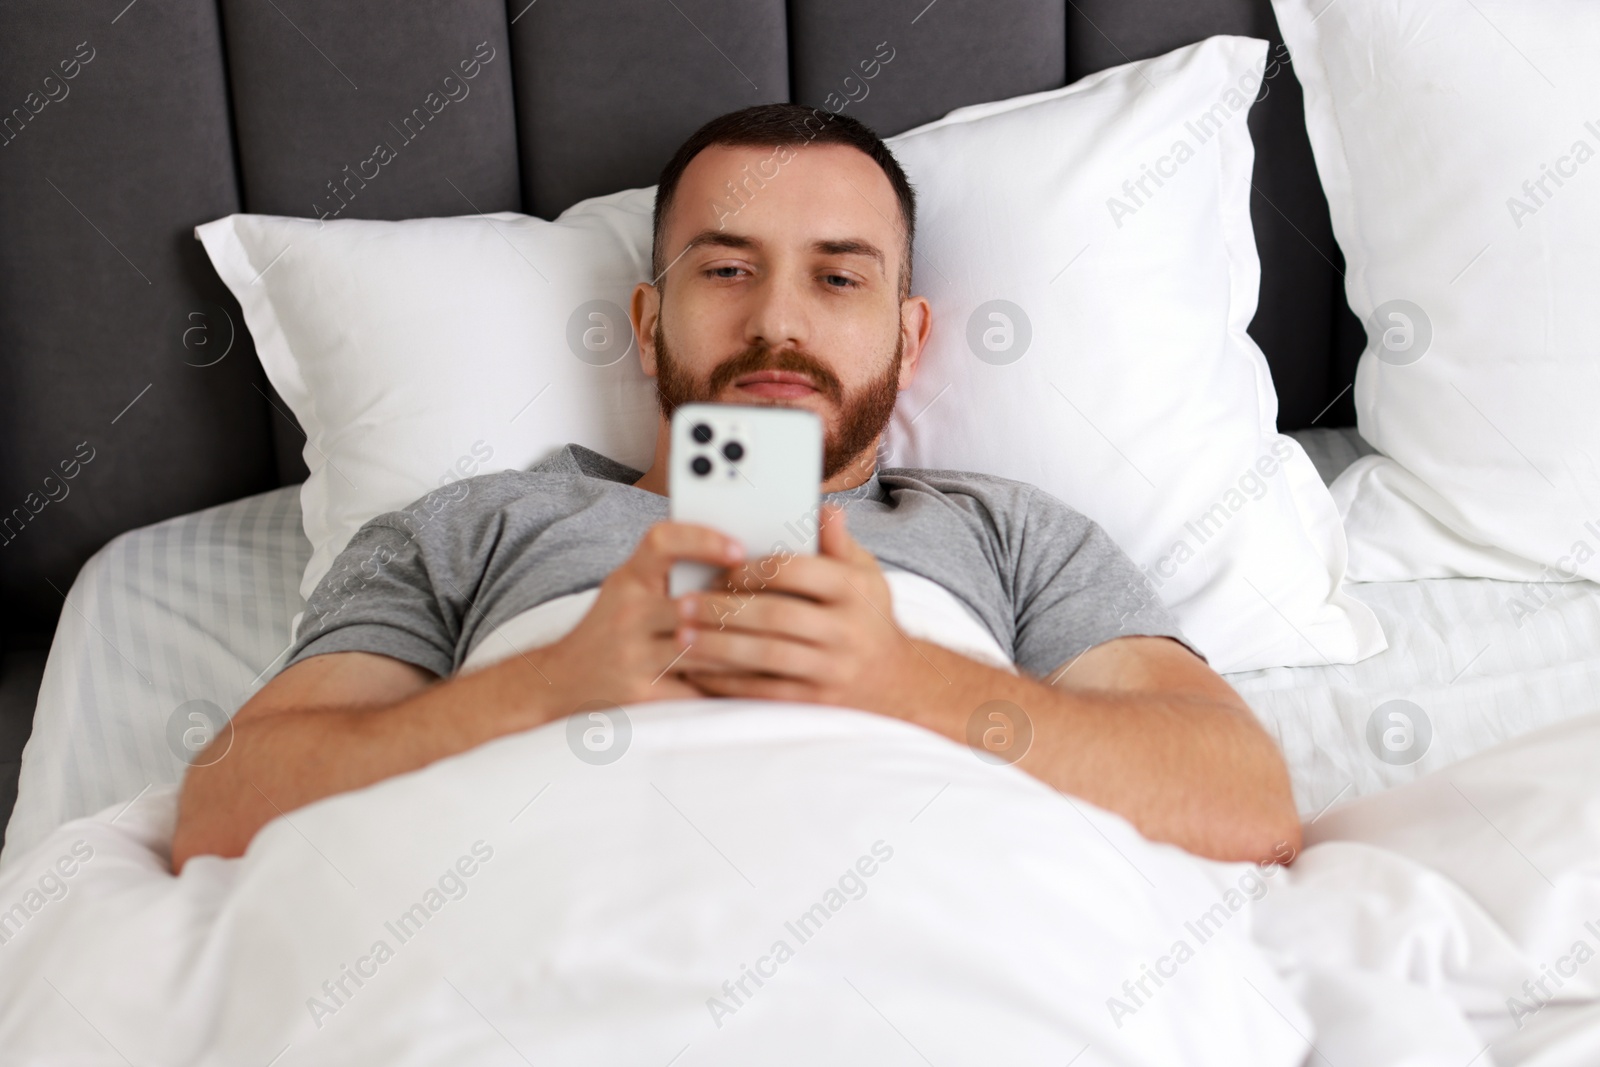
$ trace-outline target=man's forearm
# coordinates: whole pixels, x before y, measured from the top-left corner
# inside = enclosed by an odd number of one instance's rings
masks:
[[[257,831],[274,817],[326,797],[364,787],[474,747],[496,737],[541,725],[565,713],[543,698],[548,687],[526,656],[514,656],[479,672],[442,681],[392,705],[374,707],[286,709],[240,718],[224,756],[212,764],[192,767],[184,781],[172,857],[174,872],[192,855],[240,856]]]
[[[1054,788],[1126,817],[1148,838],[1171,843],[1209,858],[1243,860],[1283,857],[1284,846],[1298,853],[1301,832],[1286,771],[1275,745],[1240,705],[1129,692],[1062,688],[1001,671],[929,642],[914,641],[928,667],[903,708],[903,717],[965,744],[972,715],[986,702],[1005,699],[1023,709],[1032,727],[1032,744],[1015,765]]]

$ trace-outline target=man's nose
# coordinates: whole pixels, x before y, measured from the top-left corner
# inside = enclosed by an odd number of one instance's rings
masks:
[[[767,276],[754,288],[745,331],[745,341],[750,346],[762,345],[773,352],[788,348],[805,350],[809,339],[808,314],[801,285],[794,279],[779,271]]]

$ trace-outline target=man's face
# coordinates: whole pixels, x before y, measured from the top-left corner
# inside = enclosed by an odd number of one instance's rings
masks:
[[[712,147],[696,156],[681,178],[663,234],[666,268],[656,291],[644,286],[634,297],[644,370],[656,377],[663,415],[690,401],[799,407],[818,414],[825,428],[824,480],[872,445],[890,418],[899,389],[909,383],[916,359],[905,360],[907,338],[898,291],[904,244],[898,202],[884,172],[864,153],[838,144],[794,149]],[[920,337],[912,333],[913,351],[920,352]],[[725,183],[739,187],[742,205]]]

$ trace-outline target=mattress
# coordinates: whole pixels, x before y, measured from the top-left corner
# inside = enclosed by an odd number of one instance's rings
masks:
[[[288,651],[291,619],[304,606],[297,589],[311,549],[301,530],[298,486],[289,486],[126,533],[111,541],[86,564],[69,592],[45,671],[0,867],[63,823],[182,779],[185,752],[224,714],[230,714],[263,685]],[[1283,748],[1303,818],[1314,819],[1332,803],[1397,785],[1512,736],[1600,708],[1600,584],[1585,582],[1528,585],[1472,577],[1351,585],[1351,592],[1375,609],[1390,648],[1354,665],[1266,669],[1227,675]],[[1328,478],[1360,451],[1353,431],[1297,435]]]

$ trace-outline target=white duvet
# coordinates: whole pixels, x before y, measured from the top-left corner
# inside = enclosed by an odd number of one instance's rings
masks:
[[[822,1064],[1449,1064],[1596,1062],[1600,1030],[1584,1023],[1600,968],[1571,965],[1576,942],[1600,947],[1600,806],[1590,770],[1600,749],[1600,721],[1585,719],[1501,748],[1410,787],[1361,801],[1318,821],[1313,844],[1290,869],[1206,862],[1141,839],[1126,822],[915,726],[858,711],[759,702],[691,701],[631,707],[608,764],[589,763],[581,732],[557,722],[278,818],[239,860],[195,859],[177,879],[166,869],[175,793],[154,789],[127,806],[63,825],[0,877],[0,1061],[10,1064]],[[1551,997],[1530,997],[1522,983],[1543,978]]]

